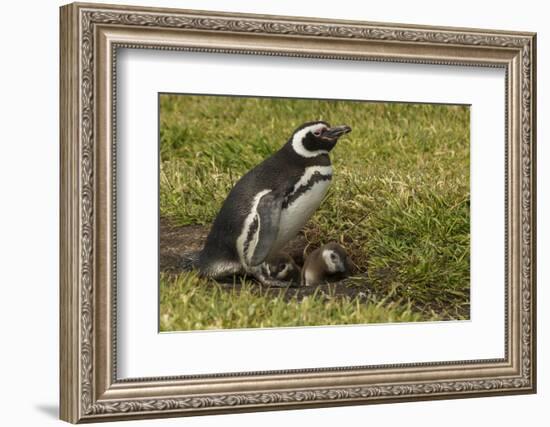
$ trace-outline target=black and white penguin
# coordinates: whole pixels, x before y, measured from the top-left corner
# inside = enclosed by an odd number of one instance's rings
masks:
[[[328,281],[341,280],[350,275],[351,269],[351,264],[344,248],[335,242],[331,242],[315,250],[307,257],[302,270],[302,285],[309,286],[314,286]]]
[[[332,176],[332,169],[329,154],[341,136],[351,131],[350,126],[340,126],[332,127],[324,121],[316,121],[303,124],[295,130],[286,144],[278,151],[248,172],[238,181],[229,193],[215,219],[203,249],[192,263],[201,275],[214,278],[243,273],[252,275],[261,283],[272,286],[285,286],[289,284],[267,276],[262,270],[262,263],[278,253],[287,242],[294,238],[317,209],[328,190]]]
[[[292,284],[299,285],[301,281],[301,269],[290,255],[286,253],[280,252],[280,253],[267,259],[262,265],[262,272],[268,277],[283,282],[288,282]]]

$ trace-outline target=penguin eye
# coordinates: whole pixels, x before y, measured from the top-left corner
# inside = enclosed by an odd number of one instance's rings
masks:
[[[330,256],[333,261],[337,259],[337,257],[333,252]]]
[[[314,135],[318,137],[319,136],[321,135],[321,130],[317,130],[313,132]]]

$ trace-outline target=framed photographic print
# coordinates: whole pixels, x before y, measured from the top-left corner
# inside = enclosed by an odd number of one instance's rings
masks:
[[[87,4],[72,4],[61,7],[61,347],[60,351],[61,419],[82,422],[528,393],[536,391],[535,290],[535,84],[536,34],[512,32]]]

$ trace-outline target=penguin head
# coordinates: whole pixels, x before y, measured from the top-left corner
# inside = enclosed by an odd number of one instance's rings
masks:
[[[325,245],[321,248],[321,255],[327,269],[330,274],[339,273],[344,273],[348,271],[348,267],[347,254],[343,248],[337,243],[333,242]]]
[[[280,253],[273,257],[272,257],[262,265],[262,270],[265,275],[278,280],[292,282],[298,282],[300,277],[300,269],[291,256],[285,253]]]
[[[290,141],[293,149],[297,154],[303,157],[312,157],[330,152],[337,142],[340,137],[347,133],[351,132],[351,128],[346,125],[332,127],[326,122],[322,121],[306,122],[296,129],[293,134]]]

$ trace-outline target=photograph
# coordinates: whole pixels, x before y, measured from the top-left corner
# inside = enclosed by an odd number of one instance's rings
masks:
[[[537,44],[541,41],[535,21],[502,20],[495,21],[494,6],[473,16],[467,7],[449,17],[430,8],[397,17],[395,6],[382,14],[358,10],[290,9],[249,9],[223,5],[224,11],[113,4],[73,3],[64,6],[47,21],[59,26],[58,49],[40,49],[59,70],[59,149],[58,263],[59,281],[58,302],[40,306],[57,309],[55,339],[59,338],[59,356],[44,360],[58,375],[59,418],[70,423],[101,422],[257,412],[279,411],[393,403],[391,413],[429,401],[441,401],[429,411],[451,407],[441,400],[494,396],[483,407],[510,395],[537,394],[538,336],[537,246],[537,176],[537,103]],[[33,200],[34,225],[38,202],[12,184],[13,190]],[[13,176],[23,179],[28,176],[20,164]],[[54,93],[56,84],[41,85]]]
[[[202,330],[323,326],[379,323],[466,320],[470,319],[470,106],[351,100],[287,98],[168,93],[159,93],[159,332]]]

